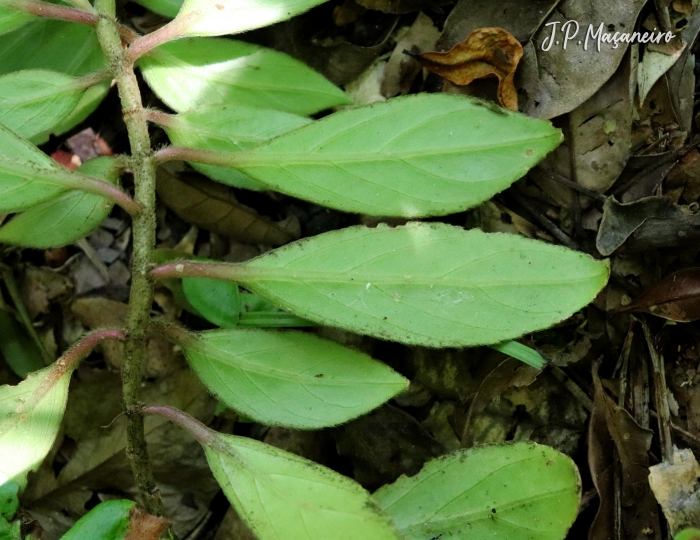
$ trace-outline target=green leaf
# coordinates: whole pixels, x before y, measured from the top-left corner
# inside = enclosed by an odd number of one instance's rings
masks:
[[[19,137],[7,128],[0,124],[0,213],[7,213],[24,209],[55,197],[67,189],[66,187],[52,180],[51,176],[64,176],[68,171],[64,170],[50,158],[29,142]]]
[[[331,107],[351,103],[346,95],[322,76],[302,63],[284,54],[252,44],[226,39],[182,39],[161,45],[139,60],[144,78],[160,99],[175,111],[182,112],[206,105],[219,104],[239,105],[279,110],[302,115],[312,114]]]
[[[0,487],[0,540],[21,540],[21,525],[19,520],[13,523],[9,523],[19,508],[18,494],[19,490],[19,485],[13,482],[5,482]]]
[[[232,154],[231,165],[271,188],[318,204],[347,212],[408,217],[444,215],[461,211],[479,204],[511,185],[562,141],[561,133],[548,122],[503,110],[496,111],[471,98],[446,94],[419,94],[338,112],[239,155]]]
[[[166,17],[172,18],[176,17],[182,6],[183,0],[137,0],[139,4],[140,4],[152,11]]]
[[[353,227],[327,233],[293,243],[240,265],[221,265],[222,271],[208,275],[238,281],[267,300],[306,319],[385,339],[433,347],[460,347],[499,343],[552,325],[568,317],[592,301],[608,279],[608,264],[569,249],[503,233],[489,234],[438,223],[412,223],[406,226],[394,228],[381,225],[377,228]]]
[[[286,327],[302,327],[317,326],[316,323],[301,318],[277,307],[263,299],[257,294],[246,292],[240,293],[241,305],[241,311],[238,326],[275,328]]]
[[[0,487],[0,517],[6,520],[11,520],[19,508],[18,494],[19,490],[19,485],[13,482],[4,482]]]
[[[542,369],[546,365],[546,361],[538,352],[531,348],[515,341],[507,341],[502,343],[496,344],[490,347],[502,353],[512,357],[538,369]]]
[[[0,352],[6,363],[16,375],[23,379],[30,373],[38,370],[44,368],[44,363],[41,352],[34,341],[30,338],[24,330],[10,314],[4,310],[0,310]]]
[[[410,478],[402,476],[393,484],[382,487],[373,496],[374,502],[387,512],[404,540],[420,540],[438,538],[442,540],[502,538],[512,540],[562,540],[578,514],[581,486],[578,470],[570,458],[549,447],[532,443],[516,443],[481,447],[464,450],[428,462],[418,474]]]
[[[31,374],[17,386],[0,386],[0,484],[9,481],[16,482],[22,490],[26,485],[28,471],[36,471],[50,450],[57,435],[66,404],[70,377],[74,366],[68,367],[61,362]]]
[[[78,520],[75,524],[66,534],[62,536],[61,540],[123,540],[130,532],[130,514],[136,506],[135,502],[128,500],[109,500],[99,504]]]
[[[34,18],[32,15],[5,7],[0,6],[0,34],[4,34],[22,27]]]
[[[76,107],[86,89],[77,78],[57,72],[44,70],[27,70],[0,76],[0,122],[22,137],[29,138],[50,130],[64,120]]]
[[[271,328],[294,327],[304,327],[317,326],[315,323],[280,310],[276,312],[241,312],[238,326],[245,327]]]
[[[0,228],[0,242],[38,248],[58,247],[70,244],[84,237],[97,228],[109,214],[114,203],[102,196],[78,190],[70,190],[55,198],[32,207],[12,219],[5,225]],[[78,172],[94,177],[101,178],[116,185],[120,171],[113,157],[99,157],[88,161],[79,168]]]
[[[674,540],[700,540],[700,529],[694,528],[690,528],[684,530],[680,532],[675,535]]]
[[[196,36],[215,36],[238,33],[266,26],[289,19],[325,2],[327,0],[216,0],[185,0],[176,20],[189,20],[186,29],[181,35]]]
[[[226,328],[237,327],[241,308],[238,285],[234,283],[211,279],[201,278],[183,278],[182,283],[185,296],[190,305],[203,317],[215,325]]]
[[[340,424],[374,409],[406,388],[407,381],[387,366],[362,353],[310,334],[291,331],[271,331],[252,329],[207,331],[180,343],[191,367],[205,385],[218,399],[237,411],[264,424],[304,429],[313,429]]]
[[[37,18],[18,31],[0,36],[0,75],[22,70],[37,69],[51,70],[78,77],[109,68],[106,58],[99,45],[94,28],[74,22]]]
[[[22,70],[41,69],[54,71],[77,77],[106,69],[109,65],[98,42],[94,28],[68,21],[36,18],[18,30],[0,36],[0,75]],[[52,132],[57,135],[64,133],[82,121],[97,107],[109,90],[110,81],[92,87],[84,93],[74,110],[62,123],[54,127]],[[48,140],[48,133],[42,133],[31,139],[34,143],[40,144]]]
[[[260,540],[355,540],[397,540],[396,534],[385,516],[379,512],[369,500],[369,495],[359,484],[331,470],[292,454],[248,438],[218,434],[214,434],[214,440],[204,448],[212,471],[232,505]]]
[[[163,126],[172,143],[177,146],[208,150],[231,152],[250,149],[273,138],[313,122],[310,119],[290,113],[269,109],[263,109],[238,105],[217,104],[198,108],[168,118]],[[215,180],[236,187],[255,190],[262,190],[267,188],[241,172],[231,168],[192,163],[195,169]]]

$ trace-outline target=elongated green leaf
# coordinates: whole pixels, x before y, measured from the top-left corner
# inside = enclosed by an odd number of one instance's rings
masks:
[[[343,211],[380,215],[414,217],[450,214],[475,206],[511,185],[561,142],[561,133],[545,121],[532,119],[517,113],[492,110],[480,102],[467,97],[444,94],[419,94],[336,113],[232,158],[234,167],[273,189]]]
[[[49,157],[29,142],[15,135],[12,131],[0,124],[0,212],[7,213],[24,209],[55,197],[67,189],[56,182],[51,181],[50,175],[64,175],[64,170]]]
[[[241,305],[241,310],[239,322],[239,326],[274,328],[287,327],[302,327],[317,326],[316,323],[301,318],[277,307],[263,299],[258,295],[248,292],[240,293]]]
[[[58,363],[31,374],[17,386],[0,386],[0,484],[8,480],[17,483],[22,490],[26,485],[26,476],[28,472],[36,470],[53,445],[66,405],[68,389],[72,369],[67,369],[66,365]]]
[[[33,16],[23,12],[0,6],[0,34],[4,34],[20,28],[32,20]]]
[[[102,196],[77,190],[70,190],[55,198],[32,207],[16,216],[0,229],[0,242],[38,248],[56,247],[70,244],[84,237],[95,229],[109,215],[114,203]],[[114,158],[100,157],[88,161],[79,168],[78,172],[103,179],[116,184],[120,173]]]
[[[225,39],[208,39],[194,38],[169,42],[155,49],[139,60],[144,77],[149,85],[163,102],[176,111],[181,112],[205,105],[226,104],[273,109],[304,115],[311,114],[331,107],[350,103],[345,94],[322,76],[302,63],[282,53],[247,43]]]
[[[62,73],[44,70],[27,70],[0,76],[0,122],[22,137],[32,137],[49,130],[60,123],[74,110],[86,89],[76,82],[76,78]]]
[[[187,19],[190,23],[183,35],[194,36],[218,36],[228,34],[234,34],[266,26],[289,19],[308,10],[317,5],[324,3],[327,0],[220,0],[216,2],[209,0],[185,0],[178,15],[178,19]]]
[[[186,278],[182,280],[183,291],[188,302],[200,315],[215,325],[225,328],[237,327],[241,309],[241,305],[238,285],[234,283],[204,278]]]
[[[208,331],[181,344],[190,365],[208,389],[221,401],[230,407],[261,423],[305,429],[314,429],[340,424],[374,409],[406,388],[408,381],[388,367],[364,354],[310,334],[291,331],[286,332],[250,329]]]
[[[40,18],[36,18],[19,31],[0,36],[0,75],[22,70],[42,69],[55,71],[78,77],[108,68],[107,60],[99,45],[94,28],[72,22]]]
[[[94,28],[68,21],[35,18],[18,30],[0,36],[0,75],[22,70],[41,69],[54,71],[78,77],[108,68],[107,60],[98,42]],[[103,99],[109,89],[109,80],[87,90],[82,96],[72,113],[50,131],[57,135],[69,130],[87,117]],[[48,140],[48,133],[42,133],[32,138],[33,143],[40,144]]]
[[[562,540],[578,514],[581,487],[578,470],[570,458],[549,447],[532,443],[516,443],[481,447],[464,450],[428,462],[418,474],[409,478],[402,476],[393,484],[382,487],[373,496],[373,500],[388,513],[403,538],[407,540],[444,539],[475,539],[498,538],[513,540]]]
[[[235,105],[218,104],[194,109],[169,118],[164,125],[165,130],[174,145],[199,149],[231,152],[250,149],[268,140],[313,122],[310,119],[290,113],[269,109],[264,109]],[[236,169],[193,163],[193,167],[213,179],[226,184],[246,189],[259,190],[267,188]]]
[[[167,17],[175,18],[182,6],[183,0],[137,0],[139,4],[140,4],[154,12]]]
[[[128,500],[109,500],[99,504],[80,519],[76,523],[66,534],[62,536],[61,540],[123,540],[130,533],[130,515],[136,506],[135,502]]]
[[[369,494],[357,483],[332,471],[300,457],[248,438],[216,434],[214,441],[204,447],[211,470],[231,503],[260,540],[397,540],[396,534],[385,516],[377,511],[369,499]]]
[[[24,379],[30,373],[42,369],[45,365],[43,361],[41,352],[38,348],[36,344],[27,334],[12,316],[4,310],[0,310],[0,352],[5,361],[15,374]]]
[[[506,354],[538,369],[542,369],[546,365],[546,361],[538,352],[531,348],[515,341],[507,341],[502,343],[497,344],[490,346],[494,349],[504,354]]]
[[[549,326],[566,318],[589,303],[607,282],[608,264],[565,248],[502,233],[489,234],[438,223],[413,223],[403,227],[350,227],[293,243],[240,265],[231,265],[215,275],[239,281],[247,288],[276,304],[312,321],[382,338],[431,347],[457,347],[499,343]]]

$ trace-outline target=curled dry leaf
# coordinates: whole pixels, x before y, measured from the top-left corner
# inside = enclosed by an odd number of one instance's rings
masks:
[[[491,77],[499,78],[498,95],[500,104],[512,110],[518,110],[518,96],[513,82],[517,66],[523,55],[523,49],[519,41],[509,32],[500,28],[482,28],[472,32],[465,40],[446,52],[428,52],[417,56],[422,64],[429,70],[460,86],[466,86],[476,79]]]
[[[157,174],[157,193],[161,200],[176,214],[185,221],[196,226],[243,242],[258,243],[274,246],[279,246],[294,240],[293,235],[276,223],[237,201],[229,188],[195,175],[186,182],[176,176],[175,172],[164,167],[160,167]]]
[[[655,218],[666,220],[683,216],[683,209],[664,197],[649,197],[627,204],[622,204],[616,201],[613,197],[609,197],[603,205],[603,215],[596,241],[597,250],[604,256],[609,256],[619,248],[646,222]]]
[[[617,310],[619,312],[644,312],[678,322],[690,322],[700,319],[700,268],[688,268],[671,274],[646,291],[632,303]]]

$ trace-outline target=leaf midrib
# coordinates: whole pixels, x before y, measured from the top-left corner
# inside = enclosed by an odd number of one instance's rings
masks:
[[[235,156],[236,166],[249,167],[275,165],[282,161],[287,165],[311,165],[324,162],[341,163],[368,163],[380,161],[398,161],[408,159],[415,159],[479,153],[494,149],[502,149],[539,143],[552,138],[559,138],[557,133],[532,138],[512,140],[504,143],[446,149],[435,149],[420,151],[391,151],[344,153],[318,151],[310,155],[314,157],[314,160],[305,151],[293,152],[278,151],[275,147],[275,142],[249,151],[243,152]],[[296,130],[288,134],[281,135],[279,140],[284,137],[293,137]],[[536,154],[532,154],[534,163]]]

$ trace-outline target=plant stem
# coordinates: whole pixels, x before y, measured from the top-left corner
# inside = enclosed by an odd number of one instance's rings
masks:
[[[133,63],[139,58],[153,49],[167,42],[180,38],[185,31],[194,23],[194,13],[183,17],[179,16],[169,23],[155,31],[144,36],[139,39],[132,44],[127,53],[128,60]]]
[[[163,148],[157,152],[155,156],[158,163],[163,163],[171,161],[188,161],[228,167],[234,167],[240,160],[239,152],[229,152],[206,150],[171,146]]]
[[[210,445],[214,439],[214,433],[206,426],[191,416],[177,409],[166,406],[146,406],[141,409],[142,414],[158,415],[167,418],[180,426],[187,431],[202,444],[206,445]]]
[[[142,379],[142,367],[146,356],[147,334],[153,298],[153,284],[149,274],[152,253],[155,243],[155,163],[139,88],[133,67],[123,48],[115,13],[115,0],[96,0],[95,5],[100,18],[96,26],[98,39],[108,59],[119,90],[124,120],[126,124],[131,148],[131,165],[134,178],[136,202],[141,205],[142,211],[133,218],[133,234],[132,281],[126,325],[127,335],[124,350],[124,363],[122,369],[123,396],[127,427],[127,442],[126,453],[138,486],[144,508],[152,515],[163,515],[163,505],[149,463],[139,396]]]

